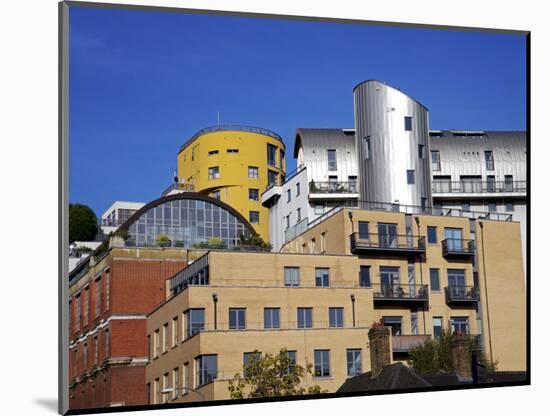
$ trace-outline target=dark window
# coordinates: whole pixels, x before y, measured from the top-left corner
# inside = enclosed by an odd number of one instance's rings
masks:
[[[286,224],[286,228],[289,228],[290,226],[290,215],[289,213],[286,217],[285,215]]]
[[[432,171],[439,171],[441,170],[440,159],[440,154],[438,150],[434,150],[432,151],[431,152],[431,161]]]
[[[405,116],[404,119],[404,125],[405,131],[412,131],[413,118],[409,116]]]
[[[186,314],[187,337],[190,337],[204,329],[204,322],[205,310],[201,308],[202,309],[189,309]]]
[[[328,164],[328,170],[331,171],[336,171],[337,169],[337,165],[336,150],[332,149],[328,149],[330,150],[327,150]]]
[[[284,282],[285,286],[290,287],[298,287],[299,285],[299,268],[297,267],[285,267],[284,270]]]
[[[428,243],[431,244],[437,244],[437,227],[433,226],[429,226],[427,227],[427,231]]]
[[[314,350],[314,373],[315,377],[330,377],[330,350]]]
[[[507,202],[506,205],[506,212],[513,212],[514,210],[514,203],[512,202]]]
[[[219,167],[217,166],[213,167],[208,168],[208,176],[209,180],[211,180],[220,178],[220,174]]]
[[[433,334],[434,338],[440,338],[442,333],[442,318],[440,317],[433,317]]]
[[[259,223],[259,212],[257,211],[250,211],[249,214],[249,220],[251,224]]]
[[[391,333],[392,335],[397,336],[402,335],[402,317],[392,316],[385,316],[384,315],[383,320],[385,326],[389,326],[391,329]]]
[[[430,287],[432,291],[440,291],[439,270],[440,269],[434,268],[430,268]]]
[[[344,308],[340,307],[330,307],[329,310],[329,327],[333,328],[336,327],[343,327],[344,325],[343,320],[343,316]]]
[[[327,268],[316,268],[315,271],[316,286],[319,287],[329,287],[329,269]]]
[[[297,318],[298,328],[311,328],[313,327],[312,320],[312,308],[298,308],[297,311]]]
[[[462,202],[462,210],[465,211],[470,211],[470,204],[468,202],[464,202],[463,204]]]
[[[203,355],[196,358],[197,368],[197,385],[200,386],[207,383],[211,382],[217,378],[217,355]]]
[[[491,212],[496,212],[497,210],[497,204],[495,203],[488,203],[488,211]]]
[[[369,223],[364,221],[360,221],[358,222],[359,232],[359,238],[362,239],[369,239]]]
[[[297,208],[297,220],[295,221],[300,222],[301,220],[301,208]]]
[[[350,377],[355,376],[361,374],[362,369],[361,368],[361,349],[347,349],[347,375]]]
[[[267,329],[276,329],[280,328],[280,308],[264,308],[264,328]]]
[[[269,186],[276,185],[277,179],[277,172],[276,172],[269,170],[268,171],[268,184]]]
[[[418,147],[419,159],[425,159],[425,146],[421,144],[419,144]]]
[[[487,177],[487,192],[496,192],[496,182],[495,177],[494,175],[490,175],[488,176]]]
[[[267,160],[269,165],[272,166],[276,166],[276,147],[270,144],[267,144]]]
[[[246,329],[246,309],[242,308],[229,308],[229,329]]]
[[[300,183],[296,183],[296,196],[299,196],[300,194]]]
[[[360,282],[359,280],[360,287],[371,287],[370,270],[370,266],[360,266],[360,278],[359,276]]]
[[[217,150],[213,150],[208,152],[209,156],[216,155],[220,152]]]
[[[291,191],[289,188],[287,191],[287,202],[290,202],[291,200]]]
[[[251,200],[258,201],[259,199],[259,190],[254,188],[250,188],[249,191],[249,199]]]
[[[279,166],[282,171],[284,168],[284,161],[285,153],[281,148],[279,151]]]
[[[248,177],[252,179],[258,179],[258,167],[250,166],[248,168]]]
[[[494,170],[494,165],[493,152],[491,151],[485,151],[484,154],[485,152],[486,169],[489,170]]]
[[[371,154],[370,143],[371,139],[370,136],[365,136],[364,139],[364,159],[370,159],[370,152]]]
[[[469,334],[469,326],[468,317],[451,317],[450,323],[451,325],[451,332],[454,333]]]
[[[231,154],[235,154],[239,153],[239,150],[237,149],[227,149],[227,153]]]
[[[513,192],[513,175],[505,175],[505,192]]]
[[[407,170],[407,184],[415,184],[415,171],[413,170]]]

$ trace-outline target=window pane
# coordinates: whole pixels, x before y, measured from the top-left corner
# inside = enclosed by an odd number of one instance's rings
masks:
[[[329,308],[329,327],[343,327],[343,308],[339,307],[337,308]]]
[[[336,171],[337,169],[337,163],[336,154],[336,150],[332,149],[328,149],[330,150],[327,150],[328,164],[328,170],[331,171]]]
[[[415,171],[413,170],[407,170],[407,184],[414,184],[415,182]]]
[[[246,329],[246,310],[241,308],[229,308],[229,329]]]
[[[442,329],[442,318],[438,317],[434,317],[433,320],[433,335],[436,339],[437,338],[441,337]]]
[[[363,287],[371,287],[370,272],[370,266],[360,266],[360,286]]]
[[[316,271],[316,286],[319,287],[328,287],[329,285],[329,269],[327,268],[316,268],[315,273]]]
[[[353,376],[361,374],[361,350],[357,349],[347,350],[347,376]]]
[[[298,324],[298,328],[311,328],[312,326],[312,308],[298,308],[297,310]]]
[[[299,286],[299,268],[295,267],[285,267],[284,271],[285,275],[284,277],[285,279],[285,286]]]
[[[326,377],[330,376],[330,355],[328,350],[314,350],[314,373],[315,377]]]
[[[430,268],[430,287],[432,291],[438,291],[440,290],[439,273],[439,269],[434,268]]]
[[[275,329],[280,328],[280,309],[278,308],[265,308],[264,311],[264,328],[267,329]]]
[[[429,225],[427,229],[428,239],[428,243],[433,244],[437,244],[437,227],[430,226]]]
[[[404,121],[405,127],[405,131],[412,131],[412,117],[409,116],[405,116]]]

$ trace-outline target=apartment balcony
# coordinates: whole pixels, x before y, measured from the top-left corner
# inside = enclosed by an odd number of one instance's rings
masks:
[[[190,183],[173,183],[164,190],[161,195],[162,196],[170,195],[170,194],[182,192],[194,192],[195,188],[194,189],[194,184]]]
[[[363,235],[356,232],[350,235],[351,252],[354,254],[393,254],[404,255],[412,254],[423,255],[426,251],[426,242],[424,236],[404,235],[373,234]]]
[[[392,347],[393,353],[407,353],[413,348],[423,345],[427,340],[431,339],[431,335],[392,335]]]
[[[477,287],[471,286],[448,286],[444,288],[445,294],[445,300],[447,305],[452,306],[469,306],[474,305],[478,302],[479,298],[479,292]]]
[[[448,258],[464,258],[469,259],[475,255],[475,241],[468,239],[462,239],[448,238],[443,240],[442,241],[442,253],[443,257]]]
[[[434,181],[432,184],[432,192],[434,197],[439,198],[454,198],[458,197],[479,198],[495,197],[514,196],[526,196],[527,188],[527,181],[492,181],[470,180],[464,180],[460,181]]]
[[[311,181],[309,184],[309,200],[342,199],[359,198],[358,184],[357,181],[346,181],[342,182],[330,181],[326,182],[316,181],[318,182]]]
[[[394,304],[409,305],[422,304],[428,301],[428,285],[410,284],[403,285],[397,284],[381,284],[377,285],[373,285],[373,299],[376,304]]]

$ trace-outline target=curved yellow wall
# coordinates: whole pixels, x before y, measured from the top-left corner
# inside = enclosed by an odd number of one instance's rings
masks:
[[[277,173],[277,179],[281,180],[284,176],[285,168],[284,156],[281,165],[280,152],[285,150],[284,144],[276,138],[258,133],[233,130],[212,131],[201,135],[186,145],[179,153],[177,158],[178,174],[178,180],[184,179],[184,183],[193,183],[195,191],[210,195],[216,191],[220,190],[220,200],[230,205],[240,213],[248,220],[250,211],[259,211],[259,222],[251,224],[265,241],[269,241],[269,209],[262,206],[261,201],[261,195],[265,190],[268,184],[268,169]],[[268,143],[276,147],[276,166],[269,166],[267,158],[267,147]],[[220,175],[219,179],[209,179],[209,167],[218,166]],[[258,167],[258,179],[248,178],[248,166]],[[249,188],[258,189],[258,201],[249,200]],[[238,150],[238,153],[227,153],[231,149]],[[217,150],[218,154],[208,154]]]

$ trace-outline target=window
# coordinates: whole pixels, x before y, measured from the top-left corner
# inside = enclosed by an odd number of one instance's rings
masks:
[[[360,268],[359,283],[360,287],[371,287],[370,270],[370,266],[365,266],[361,265]]]
[[[468,317],[451,317],[450,322],[451,327],[451,331],[454,335],[454,333],[469,334],[469,328]]]
[[[358,222],[359,234],[359,238],[368,240],[369,238],[369,223],[364,221],[360,221]]]
[[[300,194],[300,183],[296,183],[296,196],[299,196]]]
[[[95,366],[98,362],[98,354],[99,350],[98,337],[96,336],[94,336],[94,356],[93,363]]]
[[[287,202],[290,202],[291,200],[291,190],[289,189],[285,192],[287,192]]]
[[[462,205],[462,211],[470,211],[470,204],[467,202],[463,202]]]
[[[172,396],[172,400],[176,399],[179,395],[180,386],[179,385],[179,366],[178,368],[174,368],[172,371],[172,383],[173,387]]]
[[[239,150],[237,149],[227,149],[226,153],[227,152],[229,154],[238,154],[239,152]]]
[[[327,268],[315,268],[315,273],[316,287],[329,287],[329,269]]]
[[[197,387],[203,385],[212,381],[217,378],[217,355],[203,355],[196,358],[197,378]]]
[[[213,151],[209,151],[208,154],[210,156],[216,155],[220,152],[217,150],[211,150]]]
[[[110,355],[110,333],[108,329],[104,331],[104,336],[105,346],[104,357],[109,357]]]
[[[322,232],[324,233],[321,233],[321,253],[325,253],[326,249],[326,232]]]
[[[259,190],[254,188],[250,188],[249,191],[249,200],[258,201],[259,199]]]
[[[328,149],[327,151],[328,165],[328,171],[336,171],[337,169],[337,165],[336,150],[332,149]]]
[[[493,175],[488,175],[487,178],[487,192],[496,192],[496,183],[495,176]]]
[[[178,329],[178,318],[176,317],[175,316],[172,320],[172,327],[171,336],[172,340],[171,344],[172,348],[176,346],[178,343],[179,338]]]
[[[488,211],[491,212],[496,212],[497,210],[497,204],[495,203],[490,202],[489,204],[488,202]]]
[[[343,317],[344,308],[340,307],[330,307],[329,310],[329,327],[333,328],[338,327],[342,327],[344,326]]]
[[[284,168],[284,162],[285,152],[281,149],[279,149],[279,166],[282,171]]]
[[[415,184],[415,171],[413,170],[407,170],[407,184]]]
[[[297,211],[297,220],[295,221],[300,222],[301,220],[301,208],[297,208],[296,213]]]
[[[440,317],[433,317],[432,321],[433,323],[433,334],[434,338],[440,338],[442,333],[442,318]]]
[[[452,192],[452,187],[451,176],[441,175],[434,175],[433,178],[433,191],[437,193],[448,193]]]
[[[433,226],[429,226],[427,227],[427,231],[428,243],[431,244],[437,244],[437,227]]]
[[[513,192],[513,175],[505,175],[505,187],[504,191],[507,192]]]
[[[253,362],[257,360],[261,359],[261,352],[255,351],[257,352],[247,352],[243,353],[243,373],[244,377],[247,377],[247,366],[253,359]]]
[[[316,204],[314,207],[314,214],[317,215],[322,215],[324,211],[324,209],[323,205],[319,204]]]
[[[264,308],[264,329],[276,329],[280,328],[280,308]]]
[[[362,371],[361,366],[361,349],[347,349],[347,373],[348,377],[352,377],[361,374]]]
[[[465,175],[461,175],[460,178],[461,191],[467,193],[477,193],[481,192],[482,184],[481,180],[481,176],[473,175],[474,176]]]
[[[86,286],[82,296],[83,296],[83,326],[86,326],[88,323],[90,312],[90,293],[89,286]]]
[[[412,131],[412,117],[408,116],[405,116],[404,119],[404,125],[405,131]]]
[[[441,169],[440,158],[440,154],[438,150],[434,150],[432,151],[431,152],[431,161],[432,171],[440,171]]]
[[[423,144],[419,144],[418,147],[418,155],[419,159],[425,159],[425,146]]]
[[[79,330],[80,328],[81,314],[81,296],[79,293],[75,298],[75,330]]]
[[[418,335],[418,314],[416,310],[411,310],[410,320],[411,322],[411,335]]]
[[[276,166],[276,146],[269,144],[267,144],[267,157],[268,165],[272,166]]]
[[[303,308],[303,307],[297,309],[298,328],[311,328],[313,327],[312,320],[312,308]]]
[[[505,208],[506,212],[513,212],[514,210],[514,203],[512,202],[508,202],[505,204]]]
[[[168,381],[168,373],[164,373],[163,375],[162,384],[161,395],[162,403],[166,403],[168,398],[167,395],[162,393],[162,390],[167,389],[169,388]]]
[[[185,362],[183,368],[183,386],[185,389],[183,390],[183,394],[187,394],[188,390],[192,388],[191,383],[192,385],[192,379],[191,372],[189,368],[189,362]]]
[[[250,166],[248,166],[248,178],[253,179],[258,179],[259,176],[258,171],[258,167]]]
[[[276,184],[277,180],[277,172],[276,172],[269,170],[268,171],[268,186],[272,186]]]
[[[186,317],[187,337],[190,337],[204,329],[204,324],[205,310],[202,308],[198,309],[189,309],[186,313]]]
[[[285,286],[290,287],[295,287],[299,286],[299,268],[297,267],[285,267],[284,270],[284,280]]]
[[[286,228],[289,228],[290,226],[290,215],[289,213],[286,217],[285,215],[286,224]]]
[[[398,316],[385,316],[384,315],[383,320],[385,326],[389,326],[391,329],[391,333],[393,336],[397,336],[402,335],[402,317]]]
[[[159,378],[156,378],[154,381],[153,385],[153,389],[154,403],[152,404],[159,404],[160,402],[160,394]]]
[[[486,170],[494,170],[494,165],[493,152],[491,151],[486,151],[484,152],[485,154]]]
[[[289,374],[293,367],[295,367],[296,363],[296,351],[292,350],[293,351],[287,351],[287,355],[290,362],[288,370],[283,372],[283,375],[288,374]]]
[[[440,291],[439,269],[435,268],[430,268],[430,287],[432,291]]]
[[[311,250],[311,254],[316,254],[316,241],[314,237],[312,240],[311,238],[311,245],[312,249]]]
[[[246,329],[246,309],[242,308],[229,308],[229,329],[240,330]]]
[[[162,353],[166,353],[168,349],[168,323],[165,323],[162,328]]]
[[[369,160],[371,155],[370,156],[371,151],[370,146],[370,136],[365,136],[363,141],[364,147],[364,159]]]
[[[208,178],[209,180],[218,179],[220,176],[219,167],[217,166],[213,167],[209,167],[208,170]]]
[[[101,278],[98,278],[95,282],[95,287],[96,291],[95,298],[95,318],[99,317],[101,309],[102,297],[102,283]]]
[[[314,377],[330,377],[330,350],[314,350]]]
[[[260,215],[258,211],[250,211],[249,214],[249,221],[251,224],[255,224],[259,223],[259,215]]]
[[[84,370],[87,370],[88,368],[88,346],[86,342],[83,347],[83,366]]]
[[[105,294],[104,311],[106,311],[109,309],[110,299],[110,269],[107,269],[105,273]]]

